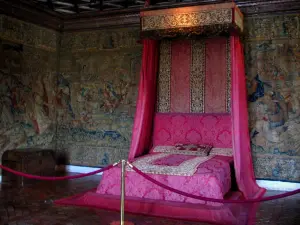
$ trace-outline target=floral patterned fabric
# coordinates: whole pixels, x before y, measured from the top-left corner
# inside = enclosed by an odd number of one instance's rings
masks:
[[[178,143],[190,143],[200,145],[204,144],[213,146],[219,148],[232,148],[232,127],[231,118],[230,114],[191,114],[183,113],[179,114],[169,113],[156,113],[154,119],[153,142],[153,146],[174,146]]]
[[[195,151],[183,150],[179,150],[174,146],[157,146],[150,151],[156,153],[160,152],[171,153],[181,155],[179,154],[187,155],[202,156],[206,156],[208,155],[200,151]]]
[[[212,148],[212,146],[210,145],[202,145],[186,144],[176,144],[176,149],[179,150],[196,151],[202,152],[204,155],[208,155]]]
[[[200,156],[208,156],[209,153],[212,147],[203,145],[204,146],[192,145],[177,145],[173,146],[157,146],[152,149],[151,152],[161,152],[177,154],[191,155]]]

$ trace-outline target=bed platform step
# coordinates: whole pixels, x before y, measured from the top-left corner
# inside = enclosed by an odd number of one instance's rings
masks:
[[[125,202],[125,212],[129,213],[160,217],[192,221],[207,222],[215,224],[238,225],[244,225],[249,224],[249,218],[253,218],[253,214],[256,210],[254,209],[255,205],[243,204],[218,204],[214,206],[202,204],[184,203],[165,201],[138,198],[134,197],[126,197]],[[97,208],[106,210],[119,211],[120,209],[120,197],[115,195],[105,195],[99,194],[94,191],[91,191],[84,194],[62,199],[55,202],[55,204],[63,205],[87,207],[92,208]],[[237,198],[241,195],[237,193],[231,193],[230,196]]]

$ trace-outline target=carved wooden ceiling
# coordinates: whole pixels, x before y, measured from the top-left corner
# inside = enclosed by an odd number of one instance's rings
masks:
[[[132,8],[140,8],[145,4],[145,0],[30,0],[32,1],[38,5],[46,9],[55,11],[56,12],[64,14],[73,14],[86,13],[100,11],[116,10]]]
[[[145,0],[27,0],[27,2],[31,2],[37,6],[39,6],[46,10],[51,10],[65,15],[95,12],[112,11],[122,10],[127,9],[139,9],[143,8],[145,4]],[[230,2],[233,0],[150,0],[150,7],[157,7],[162,8],[167,7],[171,7],[183,5],[205,4],[220,3],[226,2]],[[273,8],[276,7],[279,9],[283,5],[295,4],[299,6],[299,0],[271,0],[273,1],[265,0],[234,0],[239,7],[250,7],[254,8],[259,9],[267,5],[272,5]]]
[[[150,0],[150,5],[145,8],[145,0],[0,0],[0,13],[15,17],[20,19],[60,31],[70,31],[94,29],[108,27],[121,27],[133,25],[138,26],[140,21],[139,18],[139,12],[142,10],[178,7],[182,6],[221,3],[232,1],[232,0]],[[275,13],[300,12],[300,0],[234,0],[234,1],[245,15],[250,16],[267,13]]]

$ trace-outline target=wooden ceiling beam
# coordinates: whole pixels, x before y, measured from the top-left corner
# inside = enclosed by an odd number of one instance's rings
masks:
[[[78,0],[72,0],[72,5],[73,3],[74,7],[76,13],[80,13],[80,11],[78,5]]]
[[[298,0],[267,0],[263,1],[253,0],[239,0],[235,2],[241,10],[245,15],[253,15],[270,13],[274,13],[293,12],[300,12],[300,1]]]
[[[129,0],[125,0],[124,7],[124,8],[128,8],[129,6]]]
[[[52,10],[54,10],[54,5],[52,1],[53,0],[47,0],[48,7]]]
[[[100,0],[99,7],[100,11],[103,11],[104,7],[103,3],[104,1],[105,0]]]

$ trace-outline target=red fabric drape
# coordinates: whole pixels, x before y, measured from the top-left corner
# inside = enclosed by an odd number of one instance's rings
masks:
[[[239,189],[244,195],[246,199],[259,197],[263,194],[265,190],[259,187],[256,183],[253,168],[252,158],[250,144],[250,139],[248,127],[248,113],[246,93],[246,79],[245,74],[244,61],[243,48],[240,40],[238,34],[232,34],[230,39],[231,45],[231,55],[232,87],[232,125],[233,139],[234,159],[236,178]]]
[[[218,37],[214,38],[210,38],[206,40],[205,53],[205,75],[204,88],[205,92],[204,96],[205,100],[204,101],[204,105],[205,113],[213,113],[226,112],[226,107],[227,101],[226,97],[227,85],[227,58],[226,47],[227,39],[222,37]]]
[[[171,48],[171,65],[170,72],[171,70],[170,77],[170,111],[176,113],[180,112],[182,113],[186,113],[190,112],[190,102],[191,104],[190,97],[190,75],[192,55],[191,54],[191,40],[179,40],[177,41],[172,41]]]
[[[159,45],[158,41],[152,40],[143,40],[143,45],[142,66],[141,70],[139,88],[137,104],[134,125],[132,133],[132,138],[130,150],[128,159],[131,160],[138,156],[142,155],[145,150],[148,149],[151,142],[152,129],[152,125],[155,107],[156,101],[156,79],[158,70],[159,52]]]

